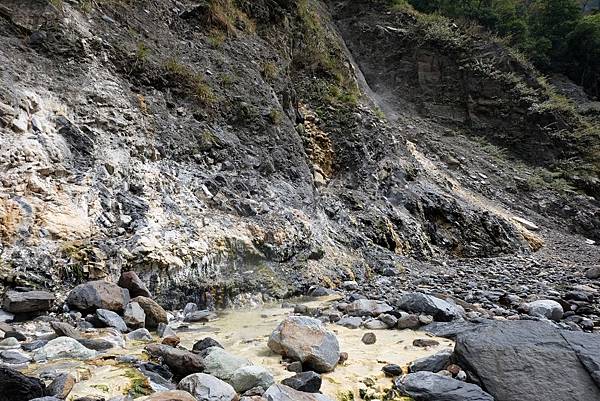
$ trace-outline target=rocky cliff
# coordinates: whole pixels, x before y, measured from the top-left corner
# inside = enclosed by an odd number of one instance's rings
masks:
[[[598,202],[597,135],[577,111],[548,107],[553,94],[534,72],[498,44],[492,44],[450,25],[436,24],[378,1],[325,2],[310,0],[215,0],[198,2],[162,0],[4,0],[0,6],[0,287],[28,286],[58,290],[78,282],[105,277],[117,278],[122,271],[135,270],[165,307],[177,307],[188,301],[203,303],[210,297],[224,303],[245,292],[282,297],[305,291],[311,283],[334,287],[346,279],[366,280],[378,274],[411,276],[444,263],[502,256],[513,261],[538,250],[544,258],[553,259],[557,243],[568,244],[565,265],[583,267],[595,262],[594,240],[600,239]],[[565,173],[571,162],[578,168]]]

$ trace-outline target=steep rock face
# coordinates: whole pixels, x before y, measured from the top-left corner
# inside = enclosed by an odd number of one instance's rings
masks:
[[[209,11],[188,0],[174,5],[157,0],[125,5],[99,1],[90,9],[64,1],[58,8],[43,2],[10,0],[3,3],[0,24],[2,78],[0,92],[0,168],[0,234],[4,249],[0,266],[3,283],[45,285],[49,282],[72,282],[109,276],[116,281],[122,269],[134,270],[167,309],[191,300],[204,304],[210,301],[201,289],[219,288],[217,302],[240,292],[257,291],[282,296],[325,277],[336,282],[341,275],[400,266],[400,256],[429,257],[433,255],[490,256],[529,250],[515,222],[466,199],[455,197],[450,188],[436,184],[393,129],[375,115],[366,97],[355,102],[362,81],[320,2],[225,1]]]

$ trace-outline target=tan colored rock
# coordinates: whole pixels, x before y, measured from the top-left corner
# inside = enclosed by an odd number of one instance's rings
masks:
[[[151,329],[158,327],[158,323],[168,323],[168,317],[166,311],[159,305],[156,302],[149,298],[141,296],[132,299],[131,302],[137,302],[144,312],[146,316],[145,319],[145,327]]]
[[[195,397],[194,397],[189,393],[185,391],[175,390],[167,391],[155,393],[149,396],[138,398],[136,398],[136,401],[197,401]]]

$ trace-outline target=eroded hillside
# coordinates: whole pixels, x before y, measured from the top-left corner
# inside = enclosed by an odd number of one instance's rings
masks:
[[[570,237],[570,231],[598,240],[599,219],[593,158],[581,150],[594,150],[598,142],[571,141],[570,121],[542,107],[550,98],[533,73],[495,44],[473,49],[473,59],[464,60],[465,37],[456,31],[457,42],[442,43],[407,13],[391,14],[385,5],[375,2],[324,3],[310,0],[210,1],[6,1],[0,5],[0,231],[2,242],[0,281],[3,286],[30,286],[55,288],[99,277],[117,277],[122,270],[136,270],[167,308],[192,299],[202,304],[208,291],[223,302],[243,292],[262,292],[279,297],[304,291],[312,283],[334,287],[346,278],[364,280],[377,274],[396,275],[431,269],[443,261],[532,254],[550,238],[590,247],[583,238]],[[581,174],[565,178],[567,189],[543,185],[527,191],[522,188],[538,178],[536,168],[562,167],[572,160],[592,163]],[[462,146],[476,136],[509,149],[527,175],[520,179],[509,171],[515,160],[503,156],[490,167],[486,152]],[[481,167],[476,178],[463,182],[438,163],[441,156],[446,162]],[[489,78],[491,66],[511,75],[513,82]],[[581,266],[593,263],[593,248],[583,249]],[[514,217],[529,218],[532,212],[544,232]],[[447,133],[466,129],[465,136],[449,142]],[[551,203],[544,208],[537,202],[543,198]]]

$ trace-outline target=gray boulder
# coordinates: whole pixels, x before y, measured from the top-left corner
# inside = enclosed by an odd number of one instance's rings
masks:
[[[414,373],[420,371],[438,372],[444,369],[450,363],[450,359],[452,355],[452,350],[443,350],[437,353],[426,357],[420,358],[412,362],[410,366],[410,371]]]
[[[112,327],[123,333],[128,331],[127,325],[120,316],[116,313],[112,311],[104,309],[97,309],[96,314],[97,318],[108,327]]]
[[[139,296],[131,300],[133,302],[137,302],[144,312],[146,317],[145,322],[145,327],[149,329],[155,329],[159,323],[168,323],[168,317],[166,311],[159,305],[156,302],[149,298],[141,296]]]
[[[145,323],[146,316],[144,311],[141,307],[138,302],[129,302],[125,307],[123,319],[125,323],[129,328],[133,330],[138,329],[144,327]]]
[[[301,392],[290,387],[282,384],[275,384],[270,387],[267,390],[262,396],[268,401],[333,401],[332,399],[322,394]]]
[[[76,286],[68,295],[66,302],[69,306],[84,311],[94,311],[99,308],[114,311],[121,312],[129,301],[129,294],[127,290],[120,287],[116,284],[99,280],[97,281],[92,281]]]
[[[12,365],[18,365],[25,364],[31,361],[31,358],[27,355],[19,351],[13,350],[5,350],[0,352],[0,360],[4,363]]]
[[[344,316],[337,322],[335,323],[337,324],[344,327],[351,329],[356,329],[360,327],[362,323],[362,318],[358,317]]]
[[[371,316],[376,317],[383,313],[391,312],[393,309],[391,306],[382,301],[363,299],[358,299],[353,302],[346,307],[346,313],[351,316]]]
[[[320,321],[312,318],[301,316],[290,316],[278,325],[269,338],[268,345],[272,351],[295,360],[302,362],[303,366],[319,373],[323,373],[333,371],[339,360],[340,352],[339,344],[335,335],[330,331],[326,329]]]
[[[461,317],[461,313],[457,306],[446,301],[433,296],[421,293],[409,293],[402,296],[397,305],[400,309],[415,313],[432,315],[436,321],[443,321],[447,322]]]
[[[233,387],[227,383],[217,378],[207,374],[201,373],[195,373],[184,378],[180,381],[177,387],[180,390],[186,391],[193,395],[198,401],[231,401],[237,398],[237,394]]]
[[[148,289],[139,277],[136,272],[132,271],[123,272],[118,281],[118,285],[123,288],[127,289],[132,297],[142,296],[146,297],[151,298],[152,296]]]
[[[481,384],[484,389],[498,401],[526,400],[531,401],[568,400],[589,401],[600,400],[600,336],[579,332],[561,331],[548,321],[519,321],[489,322],[472,330],[460,332],[456,337],[455,356],[456,362]]]
[[[82,336],[80,332],[74,327],[67,323],[61,322],[55,322],[57,321],[49,323],[58,337],[63,336],[70,337],[76,339],[80,339]]]
[[[474,384],[467,383],[431,372],[421,371],[422,372],[411,373],[396,380],[395,385],[400,392],[412,398],[417,401],[494,401],[493,397]],[[521,401],[525,401],[527,399],[521,399]]]
[[[250,366],[251,362],[244,358],[233,355],[219,347],[211,347],[206,350],[207,355],[204,358],[205,372],[225,381],[230,381],[235,371],[243,367]]]
[[[96,356],[97,352],[91,349],[87,348],[75,339],[68,337],[58,337],[58,338],[51,340],[44,346],[34,351],[33,356],[34,361],[38,362],[48,360],[48,361],[58,359],[88,359]]]
[[[179,377],[184,377],[191,374],[202,372],[204,369],[204,363],[201,357],[191,352],[160,344],[151,344],[146,346],[146,351],[153,357],[162,359],[163,363],[169,367],[173,373]]]
[[[186,322],[208,322],[217,318],[217,316],[214,312],[206,310],[200,310],[202,311],[197,311],[188,313],[184,318],[185,323]]]
[[[274,384],[274,377],[268,370],[260,366],[252,365],[242,367],[236,370],[231,377],[230,382],[234,389],[239,393],[243,393],[255,387],[261,387],[265,390]]]
[[[403,311],[397,321],[396,327],[399,329],[417,329],[420,327],[421,323],[418,315],[414,314],[410,314]]]
[[[30,291],[24,292],[8,291],[5,296],[3,306],[4,310],[11,313],[27,313],[47,311],[51,308],[55,300],[55,296],[49,292],[43,291]]]
[[[560,303],[552,300],[538,300],[526,304],[527,309],[530,316],[545,318],[556,321],[560,321],[563,315],[563,309]]]
[[[184,308],[182,313],[184,317],[189,314],[198,310],[198,307],[196,303],[187,303]]]
[[[140,329],[135,330],[127,334],[127,338],[130,340],[135,341],[142,341],[149,342],[153,341],[153,338],[151,334],[148,330],[144,328],[140,328]]]

